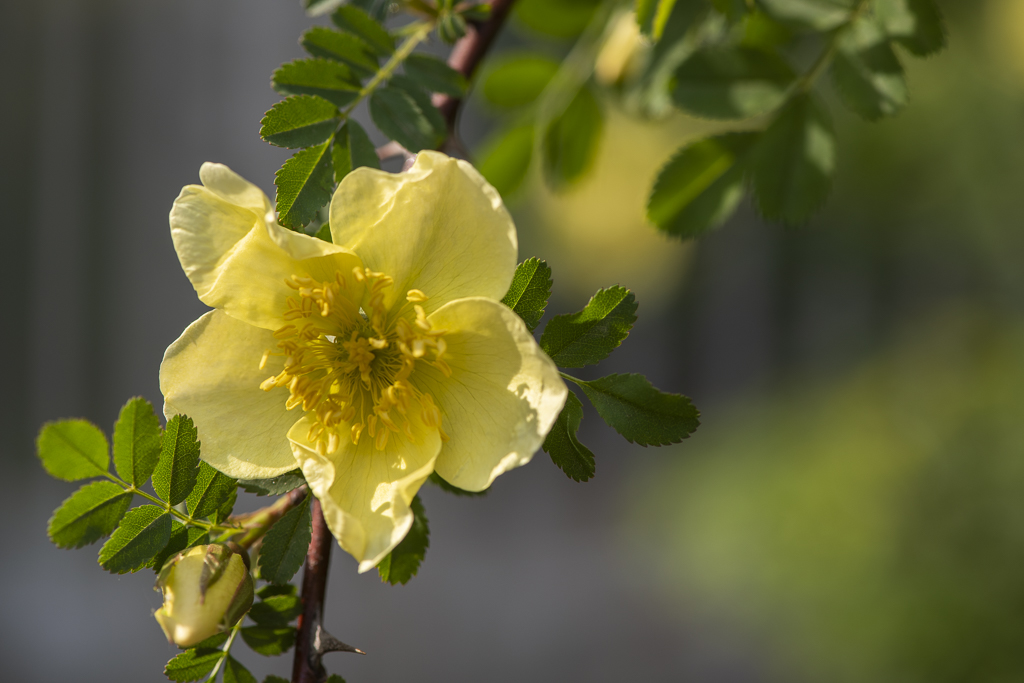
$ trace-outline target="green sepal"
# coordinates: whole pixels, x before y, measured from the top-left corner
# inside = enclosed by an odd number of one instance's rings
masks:
[[[260,626],[242,627],[241,634],[243,639],[252,650],[264,656],[276,656],[284,653],[294,645],[296,634],[296,629],[292,627],[268,628]]]
[[[335,136],[332,151],[334,179],[339,184],[347,174],[359,167],[380,168],[380,162],[374,146],[365,130],[360,124],[349,118]]]
[[[271,84],[274,90],[284,95],[315,95],[341,107],[348,105],[357,98],[362,85],[349,67],[339,62],[319,58],[295,60],[282,65],[273,72]]]
[[[382,581],[394,585],[407,583],[417,572],[425,556],[429,543],[429,525],[422,502],[417,494],[412,501],[410,506],[414,515],[413,523],[409,531],[400,543],[378,564],[377,568]]]
[[[168,420],[164,433],[159,461],[152,475],[152,482],[154,490],[159,497],[172,505],[176,505],[184,501],[196,484],[200,454],[200,444],[197,438],[197,430],[191,418],[183,415],[176,415]]]
[[[586,482],[595,475],[596,467],[594,454],[578,440],[577,433],[583,417],[582,403],[573,392],[569,391],[566,403],[551,430],[546,437],[542,447],[550,456],[553,462],[570,478],[578,482]]]
[[[531,165],[534,142],[534,124],[530,122],[523,125],[515,126],[500,133],[494,138],[484,144],[477,166],[480,173],[505,198],[511,195],[522,185]]]
[[[524,322],[531,332],[536,328],[542,318],[550,296],[552,283],[551,270],[546,261],[532,257],[517,266],[510,288],[501,302],[512,309]]]
[[[259,496],[280,495],[291,491],[306,483],[300,469],[296,469],[272,478],[262,479],[238,480],[237,484],[246,491]]]
[[[358,37],[374,52],[383,57],[388,56],[394,52],[395,46],[394,40],[384,27],[365,12],[351,5],[341,7],[330,16],[333,23],[339,28]]]
[[[159,461],[161,446],[160,424],[152,406],[148,401],[140,397],[131,398],[122,408],[113,430],[113,458],[116,471],[123,480],[136,487],[140,487],[148,481]]]
[[[184,682],[198,681],[209,675],[220,660],[224,657],[225,653],[218,649],[204,649],[197,648],[187,650],[173,658],[166,665],[163,672],[170,681]]]
[[[223,683],[258,683],[257,679],[237,660],[228,655],[224,666],[223,677]]]
[[[555,316],[546,325],[540,340],[541,347],[558,366],[572,368],[595,364],[604,359],[625,340],[636,318],[637,304],[633,293],[620,285],[598,290],[583,310],[576,313]]]
[[[517,108],[531,104],[538,99],[560,67],[558,62],[549,58],[531,53],[499,58],[496,65],[489,68],[482,83],[481,92],[487,102],[498,107],[507,108]]]
[[[37,453],[45,469],[51,476],[66,481],[73,481],[106,475],[109,465],[109,447],[106,437],[98,427],[84,420],[71,419],[57,422],[51,422],[44,425],[37,439]]]
[[[302,613],[302,603],[300,598],[292,593],[282,595],[274,595],[264,598],[253,604],[248,614],[249,618],[260,626],[268,628],[283,628],[296,618]]]
[[[336,105],[320,97],[311,95],[299,95],[289,97],[273,106],[265,115],[261,122],[260,137],[274,146],[289,148],[304,148],[321,143],[328,139],[335,130],[340,120],[340,114]]]
[[[47,532],[49,537],[54,544],[62,548],[78,548],[93,543],[102,537],[111,533],[122,519],[131,503],[134,494],[125,491],[121,486],[109,481],[97,481],[83,486],[71,496],[57,509],[49,520]]]
[[[300,39],[301,44],[312,56],[338,61],[348,66],[359,76],[368,77],[376,73],[379,67],[378,60],[371,49],[362,39],[355,35],[334,30],[324,27],[313,27],[305,32]]]
[[[787,62],[775,52],[747,47],[712,47],[697,52],[679,66],[675,73],[676,83],[672,93],[673,99],[680,107],[695,115],[713,119],[740,119],[753,117],[775,109],[784,102],[796,74]]]
[[[308,494],[303,502],[286,513],[274,524],[264,537],[259,556],[260,577],[265,581],[282,584],[289,582],[304,562],[311,538],[311,523],[310,498]]]
[[[604,122],[602,106],[589,87],[583,87],[573,98],[563,112],[551,121],[544,132],[542,143],[544,176],[549,186],[556,190],[563,190],[581,178],[590,168],[596,158]]]
[[[320,208],[327,204],[330,200],[333,189],[333,165],[330,152],[330,140],[319,145],[299,151],[284,163],[275,175],[275,185],[277,189],[276,201],[279,214],[279,222],[284,226],[295,229],[307,225],[316,215]]]
[[[369,111],[374,124],[387,136],[397,142],[411,152],[418,152],[424,149],[432,149],[438,146],[442,140],[443,132],[439,132],[432,121],[433,115],[440,115],[432,105],[426,108],[420,106],[415,97],[405,89],[391,86],[386,86],[377,90],[369,97]]]
[[[187,510],[192,518],[197,519],[209,518],[216,523],[223,521],[230,514],[237,496],[237,481],[220,472],[205,462],[201,462],[195,486],[186,499]]]
[[[592,381],[573,380],[581,387],[604,421],[629,441],[644,446],[656,446],[676,443],[688,437],[699,425],[699,413],[686,396],[658,391],[644,376],[637,374],[614,374]]]
[[[101,549],[98,558],[99,564],[112,573],[122,574],[137,571],[148,565],[151,561],[169,542],[172,528],[172,519],[170,513],[153,505],[144,505],[128,511],[109,539]]]
[[[255,594],[263,600],[278,596],[293,596],[297,595],[297,587],[293,584],[288,583],[286,584],[268,584],[259,589]]]
[[[405,74],[417,82],[424,88],[432,92],[441,93],[456,97],[464,96],[468,88],[468,81],[463,75],[449,66],[444,62],[432,56],[414,53],[408,56],[403,64]]]

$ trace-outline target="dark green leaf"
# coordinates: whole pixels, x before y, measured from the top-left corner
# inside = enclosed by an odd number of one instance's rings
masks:
[[[336,61],[317,58],[296,60],[282,65],[272,74],[272,86],[278,92],[285,95],[315,95],[331,102],[340,107],[351,103],[357,97],[361,87],[358,80],[350,68]]]
[[[191,418],[181,415],[174,415],[167,423],[164,433],[161,453],[159,462],[152,476],[153,487],[158,496],[172,505],[176,505],[186,499],[196,483],[200,452],[200,445],[197,439],[197,431]]]
[[[267,112],[261,122],[260,136],[269,143],[277,146],[289,148],[303,148],[321,143],[330,137],[340,121],[340,115],[335,105],[319,97],[308,95],[301,95],[288,98],[278,103]]]
[[[160,508],[152,505],[145,505],[133,509],[128,512],[110,538],[101,549],[98,558],[99,564],[109,571],[120,574],[137,571],[147,565],[169,542],[171,533],[171,515]]]
[[[636,15],[638,23],[642,31],[657,41],[662,39],[672,16],[679,6],[690,5],[700,5],[705,4],[704,0],[636,0]]]
[[[264,600],[277,596],[295,596],[297,593],[297,587],[292,584],[267,584],[261,588],[256,592],[257,596]]]
[[[249,647],[258,653],[265,656],[276,656],[282,654],[294,645],[296,634],[295,627],[267,628],[257,626],[241,628],[241,634],[243,639]]]
[[[332,237],[330,231],[330,227],[329,223],[325,223],[316,231],[315,237],[325,242],[332,243]],[[265,493],[260,495],[266,495]]]
[[[514,108],[531,104],[539,97],[559,68],[559,63],[549,58],[530,53],[528,54],[504,58],[488,71],[482,86],[482,93],[486,100],[499,107]]]
[[[190,516],[196,519],[201,519],[216,515],[219,522],[230,513],[230,507],[223,517],[218,513],[228,505],[232,506],[237,493],[236,481],[213,468],[205,462],[201,462],[195,486],[187,498],[186,503]]]
[[[790,42],[793,37],[793,32],[786,27],[762,12],[756,11],[745,15],[742,26],[743,32],[741,43],[745,46],[766,50],[773,50]]]
[[[946,44],[946,33],[945,24],[939,9],[933,0],[875,0],[875,14],[887,34],[896,40],[909,51],[918,56],[928,56],[944,48]]]
[[[402,90],[410,96],[430,123],[436,135],[442,140],[447,131],[445,121],[439,110],[433,105],[430,93],[416,81],[405,75],[394,75],[389,82],[389,86]]]
[[[356,121],[349,119],[335,137],[332,151],[335,182],[340,182],[349,173],[356,168],[361,167],[380,168],[380,163],[373,144],[364,129]]]
[[[227,640],[230,634],[227,632],[222,632],[209,637],[191,648],[200,651],[216,648],[220,648]]]
[[[531,331],[537,327],[543,315],[551,293],[551,270],[546,261],[531,257],[517,266],[511,285],[502,302],[520,316]]]
[[[551,121],[544,134],[543,144],[545,177],[549,185],[555,189],[563,189],[583,176],[595,160],[603,124],[603,114],[600,104],[589,88],[585,87],[578,92],[564,112]]]
[[[766,217],[796,224],[807,220],[814,211],[826,198],[830,189],[835,168],[835,141],[831,123],[826,112],[810,95],[801,95],[791,101],[762,135],[752,151],[753,177],[759,207]]]
[[[684,239],[692,238],[721,224],[732,214],[743,195],[743,184],[748,152],[758,137],[752,133],[730,133],[694,142],[682,148],[660,171],[647,204],[647,218],[665,232]]]
[[[223,652],[219,650],[208,650],[190,649],[178,655],[168,662],[164,670],[165,675],[172,681],[185,682],[198,681],[207,676],[224,656]]]
[[[402,89],[388,86],[377,90],[370,96],[369,107],[371,117],[379,129],[388,137],[394,140],[410,151],[415,152],[425,149],[434,149],[441,141],[442,137],[438,133],[427,114],[420,107],[412,96]]]
[[[607,357],[627,336],[636,318],[637,305],[633,293],[619,285],[598,291],[583,310],[576,313],[555,316],[546,325],[539,343],[557,365],[572,368],[595,364]]]
[[[696,52],[676,70],[676,82],[672,98],[682,108],[696,115],[716,119],[736,119],[753,117],[772,110],[784,102],[795,74],[783,58],[774,53],[746,47],[715,47]]]
[[[305,32],[300,41],[303,47],[313,56],[342,62],[351,68],[355,74],[364,77],[371,76],[376,73],[379,67],[378,60],[369,46],[360,38],[350,33],[344,33],[323,27],[314,27]]]
[[[223,677],[223,683],[259,683],[256,679],[242,664],[232,657],[228,655],[224,668]]]
[[[698,42],[695,37],[702,33],[705,26],[719,26],[720,19],[710,11],[706,0],[678,0],[667,21],[661,38],[654,45],[644,70],[640,75],[633,97],[645,113],[660,116],[668,115],[674,108],[671,98],[672,82],[676,68],[691,55]]]
[[[742,18],[748,12],[749,6],[747,0],[711,0],[713,5],[717,11],[727,17],[729,21],[736,21]]]
[[[151,404],[143,398],[137,397],[128,401],[122,409],[114,427],[113,440],[113,454],[114,464],[119,476],[127,482],[137,487],[144,485],[150,478],[158,462],[160,455],[160,424]]]
[[[311,537],[311,515],[308,494],[303,502],[283,515],[271,528],[264,538],[259,557],[260,577],[269,582],[282,584],[288,583],[301,566],[305,558]]]
[[[835,28],[848,20],[856,0],[758,0],[761,7],[771,16],[776,19],[819,31],[825,31]]]
[[[424,508],[417,494],[410,505],[414,515],[412,526],[405,537],[378,565],[378,569],[382,582],[388,582],[393,585],[406,584],[417,572],[429,546],[429,528]]]
[[[293,594],[277,595],[267,597],[253,604],[248,614],[250,618],[260,626],[268,628],[284,628],[302,612],[302,603],[299,597]]]
[[[570,478],[578,482],[586,482],[594,476],[596,469],[595,458],[592,452],[577,439],[577,432],[583,417],[582,404],[573,392],[569,391],[565,405],[543,444],[543,448],[550,456],[553,462]]]
[[[637,374],[614,374],[592,381],[578,383],[605,422],[629,441],[645,446],[676,443],[688,437],[699,425],[699,413],[687,397],[658,391],[644,376]]]
[[[37,440],[37,453],[46,471],[52,476],[65,481],[74,481],[106,474],[109,464],[109,447],[106,437],[100,429],[85,420],[72,419],[44,424]]]
[[[276,200],[280,224],[294,229],[308,224],[316,215],[318,210],[330,201],[333,188],[333,167],[330,151],[330,141],[299,151],[289,159],[275,175],[275,184],[277,188]]]
[[[381,24],[376,21],[365,12],[355,7],[350,5],[339,8],[332,16],[332,20],[337,27],[358,37],[365,42],[370,49],[380,56],[388,56],[393,52],[395,47],[394,40]]]
[[[515,16],[522,23],[537,32],[560,38],[571,38],[581,33],[590,22],[596,9],[600,5],[600,0],[519,0],[515,6]]]
[[[326,679],[326,683],[346,683],[344,679],[339,675],[333,674]]]
[[[406,74],[427,90],[434,92],[447,94],[456,97],[462,97],[468,89],[468,82],[464,76],[450,67],[444,62],[436,58],[426,55],[415,53],[407,57],[403,65]]]
[[[296,469],[273,478],[249,480],[238,480],[238,485],[248,492],[259,496],[280,495],[291,491],[306,483],[300,469]]]
[[[520,187],[527,174],[531,163],[534,139],[534,124],[528,124],[510,128],[485,145],[480,155],[478,169],[488,182],[504,197],[508,197]]]
[[[477,497],[486,495],[490,489],[486,489],[477,492],[464,490],[453,485],[448,482],[435,472],[432,472],[429,478],[429,481],[445,491],[458,496]]]
[[[838,42],[839,49],[833,62],[832,69],[833,80],[845,104],[856,113],[869,120],[873,120],[895,114],[906,105],[909,95],[902,67],[887,38],[875,22],[868,18],[862,18],[843,30]]]
[[[99,481],[83,486],[70,497],[55,511],[48,524],[48,535],[54,544],[62,548],[77,548],[93,543],[103,536],[110,534],[121,520],[132,501],[133,494],[124,491],[121,486],[109,481]]]
[[[159,574],[167,560],[183,550],[199,545],[208,544],[209,536],[203,529],[196,527],[187,527],[176,520],[172,520],[172,528],[170,538],[165,548],[155,555],[149,565]]]

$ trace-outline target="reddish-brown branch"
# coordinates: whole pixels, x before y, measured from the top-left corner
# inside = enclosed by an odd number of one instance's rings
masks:
[[[293,667],[292,683],[321,683],[326,677],[321,661],[321,656],[314,642],[317,630],[322,618],[331,548],[333,544],[333,538],[326,524],[319,501],[314,499],[312,505],[312,536],[306,559],[301,590],[303,611],[298,620],[298,630]]]

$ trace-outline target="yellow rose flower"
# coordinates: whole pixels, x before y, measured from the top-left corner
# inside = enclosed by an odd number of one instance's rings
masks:
[[[167,416],[184,412],[193,418],[202,442],[202,459],[234,478],[268,478],[300,467],[341,546],[359,561],[359,572],[370,570],[400,542],[412,524],[411,500],[432,471],[466,491],[484,490],[500,474],[528,462],[541,445],[566,400],[567,390],[556,368],[515,313],[499,302],[511,282],[517,255],[516,229],[497,192],[468,163],[434,152],[422,152],[409,172],[392,174],[363,167],[349,174],[337,188],[329,210],[333,244],[279,227],[270,201],[259,189],[220,164],[204,164],[199,174],[204,186],[185,186],[170,213],[171,234],[182,266],[202,301],[215,309],[194,322],[166,351],[159,375]]]

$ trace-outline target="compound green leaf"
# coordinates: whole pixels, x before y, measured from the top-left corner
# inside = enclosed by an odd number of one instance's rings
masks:
[[[311,538],[311,515],[308,494],[303,502],[283,515],[271,528],[264,538],[259,557],[260,576],[266,581],[279,584],[288,583],[302,565],[308,549]]]
[[[258,683],[257,679],[237,660],[228,655],[225,663],[223,675],[223,683]]]
[[[501,302],[517,313],[531,331],[537,327],[543,315],[550,296],[552,283],[551,270],[545,261],[532,257],[518,265],[509,289]]]
[[[844,102],[852,111],[869,120],[875,120],[884,116],[894,115],[907,104],[909,94],[902,67],[886,36],[875,21],[868,18],[861,18],[843,31],[838,41],[839,48],[832,66],[833,80]]]
[[[489,70],[483,82],[482,93],[486,100],[497,107],[516,108],[531,104],[537,100],[559,69],[559,63],[549,58],[531,53],[503,58]]]
[[[369,112],[375,124],[385,135],[394,140],[411,152],[416,152],[437,147],[443,139],[443,132],[439,132],[432,121],[430,111],[439,116],[437,111],[431,104],[423,108],[407,90],[391,86],[386,86],[377,90],[369,97]]]
[[[258,653],[265,656],[276,656],[284,653],[294,645],[296,634],[296,629],[292,627],[268,628],[260,626],[242,627],[241,634],[243,639],[249,647]]]
[[[304,226],[314,218],[318,210],[329,202],[333,189],[333,165],[330,152],[330,140],[319,145],[299,151],[289,159],[275,175],[275,184],[277,188],[276,200],[280,224],[294,229]]]
[[[277,146],[289,148],[304,148],[321,143],[330,137],[340,121],[340,113],[335,105],[319,97],[308,95],[291,96],[276,104],[269,110],[261,121],[260,136],[269,143]]]
[[[351,103],[357,97],[361,87],[358,79],[349,67],[336,61],[319,58],[295,60],[282,65],[272,74],[272,86],[278,92],[285,95],[315,95],[331,102],[340,107]]]
[[[468,89],[468,82],[464,76],[450,67],[443,61],[431,56],[415,53],[407,57],[403,65],[406,75],[414,80],[427,90],[438,93],[443,93],[455,97],[462,97]]]
[[[796,76],[785,60],[776,53],[747,47],[715,47],[697,51],[676,70],[676,84],[672,95],[677,105],[693,114],[714,119],[737,119],[753,117],[775,109],[785,101],[788,89]]]
[[[660,170],[647,205],[647,218],[664,232],[683,239],[692,238],[720,225],[732,214],[743,195],[747,156],[758,136],[752,133],[730,133],[694,142],[684,147]]]
[[[534,140],[534,125],[529,123],[508,129],[486,144],[481,152],[478,164],[478,169],[488,182],[504,197],[511,195],[520,187],[528,172],[531,164]]]
[[[55,511],[48,524],[48,536],[54,544],[62,548],[77,548],[93,543],[103,536],[110,534],[121,520],[132,501],[133,494],[125,491],[121,486],[109,481],[99,481],[83,486],[71,496]]]
[[[349,173],[356,168],[361,167],[380,168],[380,162],[373,144],[362,126],[350,118],[335,136],[332,152],[334,175],[335,182],[340,182]]]
[[[583,417],[582,404],[574,392],[570,391],[565,405],[543,444],[543,450],[549,454],[553,462],[570,478],[578,482],[586,482],[594,476],[596,469],[594,454],[577,439],[578,429]]]
[[[191,517],[195,519],[200,519],[216,517],[216,521],[221,521],[228,516],[237,496],[237,482],[232,478],[218,471],[205,462],[201,462],[195,486],[186,499],[187,509]]]
[[[248,616],[261,627],[272,628],[282,628],[288,626],[290,622],[297,618],[302,611],[302,603],[299,597],[293,594],[282,594],[269,596],[253,604],[249,612]]]
[[[176,520],[172,519],[170,539],[164,549],[155,555],[148,565],[159,574],[167,560],[183,550],[199,545],[203,545],[209,543],[209,536],[203,529],[196,527],[187,527]]]
[[[238,480],[237,484],[246,491],[259,496],[280,495],[291,491],[306,483],[300,469],[296,469],[273,478],[246,480]]]
[[[197,649],[188,649],[170,660],[165,667],[164,672],[168,679],[179,682],[199,681],[209,675],[220,660],[224,657],[225,653],[218,649]]]
[[[145,505],[129,510],[111,537],[99,551],[99,564],[112,573],[122,574],[137,571],[147,565],[169,542],[172,528],[170,513],[153,505]]]
[[[615,374],[592,381],[581,381],[577,382],[605,422],[629,441],[643,446],[672,444],[688,437],[699,425],[699,413],[687,397],[658,391],[644,376],[637,374]]]
[[[395,46],[394,40],[384,27],[365,12],[351,5],[347,5],[340,8],[332,14],[332,21],[339,28],[358,37],[375,53],[381,56],[387,56],[394,52]]]
[[[854,6],[857,0],[758,0],[759,4],[764,11],[777,20],[794,24],[819,31],[827,31],[835,28],[846,22],[850,17]]]
[[[382,581],[394,585],[407,583],[417,572],[425,556],[429,543],[429,526],[423,505],[417,494],[410,505],[414,515],[413,524],[403,540],[378,564],[378,571]]]
[[[944,48],[947,42],[945,23],[938,7],[933,0],[876,0],[874,5],[876,16],[886,33],[913,54],[920,56],[928,56]]]
[[[127,482],[138,488],[148,481],[158,462],[160,454],[160,424],[151,404],[143,398],[137,397],[128,401],[122,409],[114,427],[113,440],[113,460],[118,475]]]
[[[324,27],[314,27],[305,32],[300,39],[302,45],[312,56],[338,61],[350,67],[355,74],[364,77],[371,76],[376,73],[379,67],[378,60],[369,46],[361,39],[353,34],[340,32]]]
[[[552,120],[544,133],[543,144],[545,178],[550,186],[557,190],[564,189],[582,177],[591,166],[596,157],[603,125],[603,112],[599,102],[589,88],[584,87],[575,96],[563,113]]]
[[[181,415],[174,415],[167,423],[164,433],[160,458],[152,476],[153,487],[158,496],[172,505],[176,505],[186,499],[196,483],[200,453],[200,446],[197,436],[197,431],[191,418]]]
[[[754,185],[760,210],[766,217],[794,224],[806,221],[827,196],[830,189],[836,161],[835,140],[831,123],[825,110],[809,95],[800,95],[790,102],[761,136],[751,153]]]
[[[106,437],[100,429],[85,420],[73,419],[44,424],[37,440],[37,452],[43,466],[50,475],[65,481],[74,481],[106,474],[109,464],[109,447]]]
[[[633,293],[619,285],[598,291],[583,310],[573,314],[558,315],[551,319],[545,327],[539,344],[558,366],[572,368],[595,364],[607,357],[627,336],[636,318],[637,304]]]

